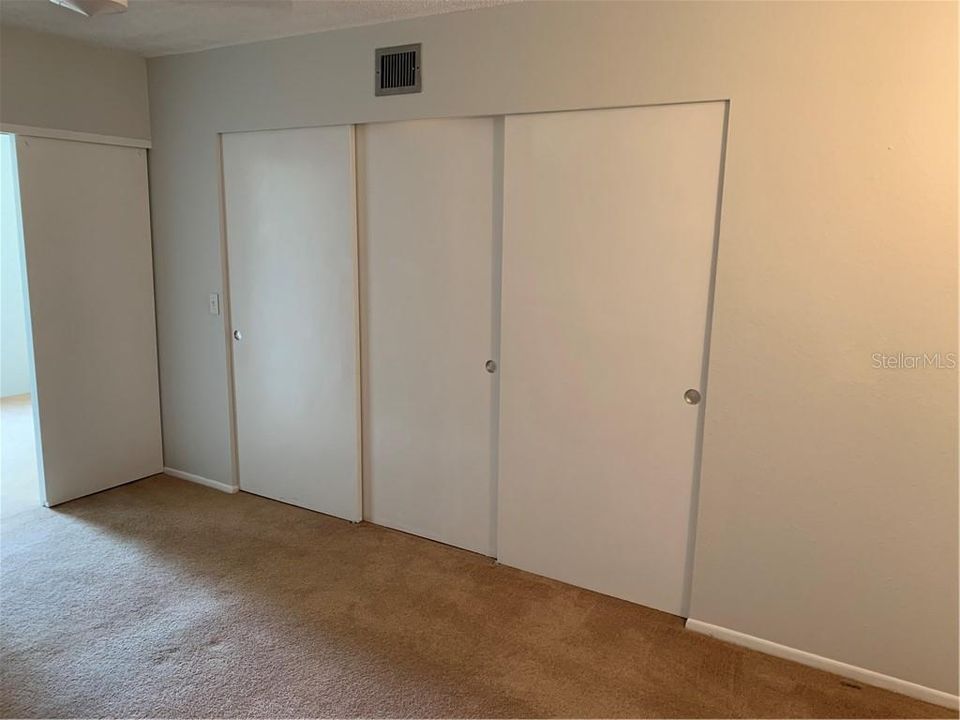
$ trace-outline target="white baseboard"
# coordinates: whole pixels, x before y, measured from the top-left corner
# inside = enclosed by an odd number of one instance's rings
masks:
[[[237,493],[239,489],[238,487],[186,472],[172,468],[164,467],[162,472],[173,477],[182,479],[212,488],[230,494]]]
[[[790,660],[870,685],[895,692],[920,700],[955,710],[960,708],[960,697],[948,693],[890,676],[749,635],[737,631],[696,620],[691,618],[686,621],[686,629],[771,655]]]

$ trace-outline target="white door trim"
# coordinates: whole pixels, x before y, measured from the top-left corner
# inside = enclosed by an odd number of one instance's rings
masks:
[[[0,123],[0,132],[26,136],[66,140],[99,144],[114,145],[148,149],[152,147],[150,139],[131,138],[120,136],[112,136],[62,129],[37,127],[6,123]]]

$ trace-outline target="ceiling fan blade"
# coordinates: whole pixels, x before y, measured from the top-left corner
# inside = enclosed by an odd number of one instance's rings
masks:
[[[88,17],[103,14],[109,14],[127,11],[128,0],[50,0],[50,2]]]

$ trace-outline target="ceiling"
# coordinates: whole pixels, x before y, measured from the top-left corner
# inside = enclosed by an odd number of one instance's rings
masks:
[[[276,38],[491,6],[517,0],[129,0],[128,12],[88,18],[44,0],[0,0],[0,20],[3,24],[66,36],[94,44],[131,51],[149,57],[187,52]]]

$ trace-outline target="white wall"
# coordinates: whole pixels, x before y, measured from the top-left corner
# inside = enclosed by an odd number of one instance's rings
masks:
[[[149,139],[150,132],[145,60],[135,54],[87,45],[71,39],[0,25],[0,121],[5,125],[17,125],[137,139]]]
[[[235,130],[730,98],[731,110],[702,471],[702,489],[691,615],[698,619],[953,693],[957,692],[957,373],[949,370],[876,370],[871,354],[957,350],[957,5],[944,3],[739,3],[541,2],[338,31],[148,61],[153,137],[151,172],[166,465],[223,482],[232,480],[225,337],[222,319],[206,313],[207,294],[223,288],[216,132]],[[423,94],[377,98],[372,93],[374,47],[423,42]]]
[[[28,356],[27,320],[24,292],[22,255],[23,251],[19,225],[16,191],[17,185],[13,136],[4,134],[0,138],[0,396],[4,397],[29,393],[31,381]]]

